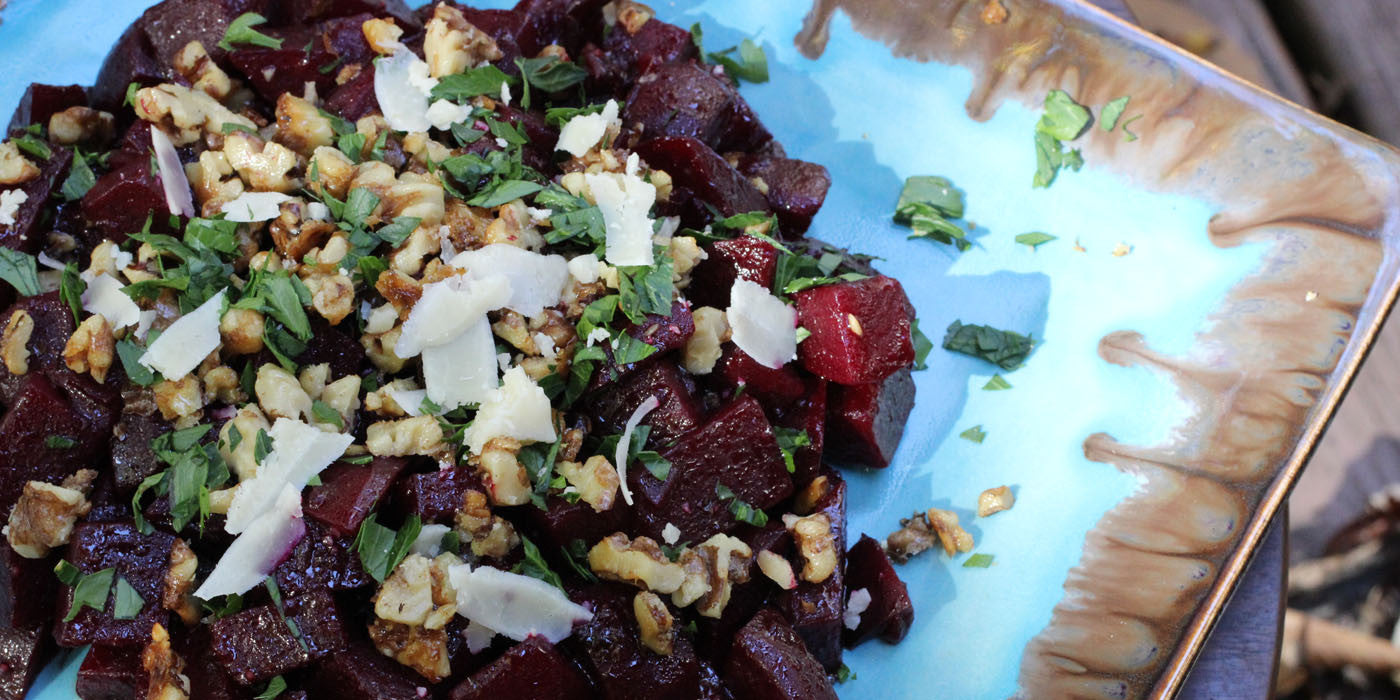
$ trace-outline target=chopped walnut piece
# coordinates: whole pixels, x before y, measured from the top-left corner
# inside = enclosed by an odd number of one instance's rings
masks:
[[[369,631],[372,640],[379,651],[436,682],[450,675],[445,626],[456,613],[456,593],[452,590],[447,574],[448,567],[462,563],[454,554],[443,554],[432,560],[418,554],[410,554],[398,565],[373,598],[376,619],[370,624]]]
[[[520,464],[516,456],[522,446],[519,441],[504,437],[498,437],[490,440],[484,445],[481,453],[473,457],[482,475],[491,497],[492,502],[499,505],[521,505],[530,502],[531,490],[528,475],[524,466]]]
[[[957,552],[970,552],[974,547],[973,537],[960,526],[957,514],[951,511],[932,508],[926,512],[927,519],[940,541],[946,554],[951,557]]]
[[[230,367],[221,365],[204,373],[202,377],[204,394],[215,402],[231,405],[235,405],[247,400],[246,394],[242,391],[240,378],[237,372]]]
[[[601,578],[628,583],[647,590],[670,594],[680,589],[686,577],[683,567],[669,559],[654,540],[644,536],[631,540],[625,534],[618,532],[604,538],[591,548],[588,554],[589,568]]]
[[[380,274],[374,287],[398,312],[401,319],[406,320],[413,306],[422,295],[422,284],[405,274],[396,270],[390,269]]]
[[[57,143],[69,146],[76,144],[104,144],[110,141],[115,132],[115,117],[110,113],[79,105],[71,107],[51,115],[48,122],[50,138]]]
[[[438,682],[450,675],[451,671],[446,630],[442,629],[429,630],[422,627],[406,625],[376,618],[369,626],[369,636],[375,646],[381,653],[414,670],[432,682]]]
[[[825,475],[820,475],[809,482],[795,497],[793,507],[793,512],[799,515],[809,514],[816,508],[816,504],[826,495],[830,487],[830,479]]]
[[[14,185],[23,183],[40,176],[40,169],[26,158],[11,140],[0,144],[0,185]]]
[[[226,352],[235,355],[246,355],[260,353],[264,347],[263,337],[265,321],[263,313],[257,310],[230,307],[221,318],[220,325],[221,338]]]
[[[390,421],[382,421],[371,424],[367,430],[365,445],[371,453],[378,456],[432,455],[444,449],[442,429],[436,418],[430,415],[425,415]]]
[[[111,327],[105,317],[95,313],[79,324],[66,343],[63,353],[65,363],[68,368],[77,373],[89,373],[99,383],[103,383],[114,359],[115,341]]]
[[[669,246],[669,252],[673,260],[673,279],[678,289],[683,289],[689,285],[691,271],[708,256],[698,244],[695,238],[690,236],[676,236],[671,239]]]
[[[44,558],[52,548],[65,545],[77,520],[87,514],[93,505],[85,498],[97,473],[90,470],[81,470],[60,486],[39,481],[30,481],[26,483],[18,500],[10,513],[8,522],[3,531],[14,551],[21,556],[32,559]]]
[[[805,517],[785,516],[785,524],[792,534],[796,542],[798,550],[805,562],[800,576],[808,582],[819,583],[831,576],[837,565],[837,546],[829,518],[823,513],[816,513]]]
[[[654,11],[647,5],[629,0],[620,0],[615,3],[616,21],[619,26],[630,35],[634,35],[641,30],[644,25],[654,17]]]
[[[620,479],[617,471],[608,459],[601,455],[594,455],[582,464],[571,461],[558,461],[556,467],[570,485],[577,489],[581,500],[589,504],[597,513],[609,510],[614,504],[620,485]]]
[[[1004,23],[1007,19],[1009,15],[1008,11],[999,0],[988,0],[982,11],[980,16],[981,20],[984,24],[991,25]]]
[[[170,554],[169,565],[164,577],[161,603],[163,608],[175,612],[187,626],[197,625],[201,617],[201,610],[192,595],[198,561],[197,556],[184,540],[177,538]]]
[[[199,154],[198,162],[185,165],[186,174],[195,197],[201,204],[201,212],[207,216],[211,216],[220,212],[223,204],[234,200],[244,192],[243,182],[235,176],[233,168],[222,151],[206,150]]]
[[[306,277],[303,281],[312,295],[312,308],[333,325],[337,325],[355,309],[355,289],[350,276],[338,272],[329,274],[314,274]]]
[[[499,312],[499,320],[491,324],[492,331],[495,335],[526,354],[538,354],[532,335],[523,316],[517,312],[506,309]]]
[[[401,370],[406,365],[406,360],[395,355],[394,349],[402,333],[402,326],[395,326],[388,331],[381,333],[366,333],[361,336],[360,343],[366,349],[366,354],[376,368],[392,374]],[[381,279],[386,276],[381,273]]]
[[[205,92],[178,85],[168,83],[138,90],[134,104],[134,110],[138,117],[147,122],[172,127],[169,131],[175,131],[172,140],[177,146],[190,144],[198,140],[202,133],[221,134],[224,124],[231,123],[250,128],[256,127],[252,121],[231,111]]]
[[[520,538],[509,521],[491,513],[486,495],[474,489],[468,489],[464,494],[463,505],[454,516],[455,528],[466,535],[470,542],[471,551],[475,556],[502,559],[520,543]]]
[[[34,319],[25,309],[17,309],[11,315],[0,338],[0,356],[9,372],[15,375],[23,375],[27,373],[29,366],[28,362],[31,352],[26,348],[34,328]]]
[[[266,363],[258,369],[255,382],[255,391],[260,407],[271,419],[284,418],[298,420],[304,415],[311,415],[312,401],[295,376],[276,364]]]
[[[370,47],[378,54],[387,56],[393,54],[398,48],[403,32],[392,19],[386,19],[372,18],[362,23],[361,31]]]
[[[901,529],[890,534],[886,540],[886,551],[895,563],[903,563],[937,544],[937,539],[924,513],[916,512],[910,518],[900,519]]]
[[[411,554],[403,559],[383,583],[374,599],[374,614],[381,619],[413,626],[422,625],[434,607],[432,596],[432,579],[429,571],[431,562],[428,558],[419,554]]]
[[[166,379],[155,384],[153,388],[157,406],[165,419],[176,422],[177,427],[190,427],[202,413],[202,409],[205,404],[205,399],[202,393],[200,381],[190,373],[174,381]]]
[[[697,550],[692,548],[683,548],[677,562],[684,573],[684,580],[680,587],[672,594],[672,603],[678,607],[684,607],[693,603],[710,591],[710,577],[708,573],[709,568],[705,557],[701,556]]]
[[[240,481],[250,479],[256,474],[258,462],[255,456],[257,432],[270,430],[270,423],[257,405],[249,404],[240,408],[233,418],[225,422],[221,429],[218,443],[220,454],[238,476]],[[236,445],[232,450],[228,446],[234,444],[232,434],[235,429],[240,434]]]
[[[354,164],[340,151],[331,147],[320,147],[315,149],[308,165],[308,174],[309,188],[319,196],[327,192],[338,198],[345,198],[354,174]]]
[[[633,600],[633,611],[638,623],[641,640],[645,646],[658,655],[669,656],[673,653],[676,633],[673,616],[661,598],[651,591],[639,591]]]
[[[317,148],[329,146],[333,143],[335,135],[331,122],[315,105],[305,99],[284,92],[277,100],[275,111],[278,127],[277,140],[300,154],[309,156]]]
[[[719,618],[728,604],[734,583],[743,583],[749,581],[749,567],[752,562],[753,554],[749,546],[737,538],[723,534],[716,534],[695,548],[705,563],[709,589],[696,603],[696,609],[700,615],[713,618]]]
[[[984,490],[979,496],[977,513],[979,517],[986,517],[993,514],[1010,509],[1014,504],[1015,498],[1008,486],[1004,485]]]
[[[227,74],[211,59],[202,43],[198,41],[190,41],[174,57],[173,66],[191,85],[194,89],[202,91],[217,100],[223,100],[229,95],[233,88],[232,82]]]
[[[296,153],[277,142],[266,142],[255,135],[240,131],[226,135],[223,152],[228,161],[252,190],[290,193],[301,187],[301,181],[289,175],[299,165]]]
[[[492,37],[470,23],[458,9],[446,3],[440,3],[435,7],[432,19],[426,24],[423,48],[430,75],[435,78],[459,73],[483,63],[500,59],[503,55]]]
[[[157,623],[152,626],[151,639],[142,652],[142,668],[147,672],[146,700],[188,700],[190,696],[190,680],[183,674],[184,660],[172,650],[169,634],[163,625]]]
[[[790,562],[786,558],[768,550],[761,550],[757,556],[757,564],[762,573],[784,590],[793,590],[798,584],[796,575]]]
[[[692,313],[695,331],[686,342],[684,350],[684,365],[687,371],[699,375],[709,374],[722,353],[721,345],[729,340],[731,333],[725,312],[721,310],[706,306],[695,309]]]

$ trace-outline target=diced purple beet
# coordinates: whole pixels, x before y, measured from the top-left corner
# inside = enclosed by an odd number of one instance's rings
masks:
[[[179,655],[185,660],[185,675],[190,679],[190,697],[205,700],[250,700],[255,693],[233,681],[226,672],[223,665],[213,651],[209,625],[200,624],[186,634],[175,638]]]
[[[633,84],[622,117],[624,127],[640,132],[642,139],[666,137],[688,137],[697,139],[718,152],[751,151],[771,140],[771,136],[731,84],[707,68],[692,61],[655,64]],[[689,39],[672,35],[671,39],[679,39],[683,46],[693,44]]]
[[[307,533],[287,557],[274,570],[273,574],[283,595],[289,598],[324,590],[339,591],[352,590],[370,585],[374,581],[364,570],[359,558],[352,548],[354,534],[336,536],[314,519],[307,519]]]
[[[87,221],[100,234],[117,242],[124,242],[129,234],[139,232],[148,217],[157,222],[168,218],[169,211],[160,177],[152,171],[149,160],[136,159],[128,162],[98,178],[94,186],[82,199],[82,210]]]
[[[367,361],[364,348],[356,339],[343,330],[330,325],[329,322],[317,315],[311,319],[312,338],[307,342],[306,348],[297,358],[298,364],[304,366],[325,363],[329,364],[331,376],[337,379],[347,375],[358,374]]]
[[[672,177],[673,191],[664,213],[680,216],[684,225],[700,228],[714,220],[713,208],[722,217],[769,209],[767,201],[751,182],[703,142],[691,137],[665,137],[645,140],[634,149],[651,168],[665,171]]]
[[[696,397],[693,384],[680,368],[672,362],[662,360],[643,364],[611,385],[589,395],[588,402],[597,429],[607,433],[621,433],[626,422],[637,408],[649,398],[655,397],[659,402],[657,407],[646,415],[641,424],[651,426],[651,442],[658,444],[674,439],[699,425],[704,420],[703,409]]]
[[[514,9],[523,19],[515,36],[523,56],[536,56],[547,46],[554,44],[560,45],[571,55],[577,55],[582,46],[585,27],[601,27],[601,7],[606,4],[604,0],[519,0]]]
[[[74,329],[71,311],[55,291],[21,299],[4,312],[6,318],[16,310],[25,310],[34,319],[34,329],[26,346],[31,354],[29,361],[30,371],[22,376],[0,371],[0,402],[13,406],[26,383],[35,376],[41,375],[48,379],[52,389],[67,402],[71,410],[84,427],[79,433],[66,435],[75,441],[75,445],[63,453],[72,463],[79,464],[106,448],[107,438],[120,404],[120,387],[124,380],[124,374],[118,366],[109,371],[105,384],[98,385],[89,375],[75,373],[64,364],[62,352]],[[3,442],[0,442],[0,455],[4,454]]]
[[[111,647],[105,646],[92,646],[78,670],[75,690],[78,697],[84,700],[126,700],[146,695],[149,682],[147,673],[142,666],[142,646]]]
[[[18,499],[26,483],[31,480],[56,483],[88,464],[76,446],[67,448],[48,445],[48,438],[57,435],[76,439],[82,436],[87,427],[68,402],[42,374],[31,371],[22,385],[17,398],[0,421],[0,512],[7,513]]]
[[[311,675],[305,688],[311,697],[344,700],[419,700],[427,696],[426,681],[404,666],[380,653],[365,642],[355,642],[343,651],[324,658]]]
[[[881,383],[852,386],[844,386],[833,383],[828,386],[826,458],[838,464],[879,468],[886,468],[892,459],[904,432],[907,419],[912,410],[915,396],[915,386],[909,368],[895,373]]]
[[[310,488],[305,496],[305,509],[307,514],[328,526],[334,534],[354,535],[367,515],[373,510],[408,464],[408,459],[400,457],[375,457],[369,464],[359,465],[341,462],[331,465],[321,475],[321,484]]]
[[[685,291],[695,305],[712,307],[723,310],[729,306],[730,292],[736,280],[743,279],[753,282],[768,290],[773,286],[779,252],[771,244],[751,236],[740,236],[732,239],[714,242],[706,248],[707,258],[698,264],[691,273],[691,283]]]
[[[813,513],[824,513],[831,524],[836,546],[838,562],[834,572],[819,584],[800,580],[796,589],[779,593],[776,603],[813,656],[830,672],[835,672],[841,663],[842,652],[841,635],[844,628],[844,615],[846,596],[844,577],[847,485],[835,471],[828,469],[824,474],[828,479],[826,492],[817,500]]]
[[[169,613],[161,605],[165,574],[175,537],[159,530],[144,535],[131,523],[81,523],[74,528],[65,557],[68,562],[85,574],[115,567],[115,576],[126,580],[145,602],[133,620],[118,620],[113,617],[111,599],[102,611],[85,607],[70,621],[63,621],[73,604],[73,587],[60,585],[55,610],[59,617],[54,626],[54,637],[61,646],[71,647],[86,644],[119,645],[143,645],[149,640],[153,624],[169,625]]]
[[[419,23],[414,14],[402,0],[290,0],[283,5],[284,19],[289,24],[309,25],[318,21],[367,13],[376,17],[393,17],[399,26],[411,30],[417,27]]]
[[[327,590],[318,590],[285,599],[285,612],[296,624],[308,653],[312,659],[319,659],[347,648],[350,644],[343,615],[336,598]]]
[[[0,571],[0,628],[31,629],[46,625],[51,620],[55,587],[53,577],[54,556],[41,559],[28,559],[17,554],[6,541],[0,544],[0,562],[4,563]]]
[[[461,11],[468,22],[493,38],[503,57],[493,64],[509,73],[519,72],[514,63],[515,59],[524,57],[520,49],[516,38],[524,19],[522,15],[514,10],[492,9],[480,9],[455,2],[450,2]],[[433,5],[424,5],[421,11],[426,17],[431,17]]]
[[[898,576],[886,552],[878,541],[864,534],[847,554],[845,572],[847,589],[852,593],[863,588],[872,596],[869,605],[861,616],[856,630],[842,629],[842,642],[848,648],[853,648],[875,637],[892,644],[900,642],[907,633],[914,619],[914,610],[905,584]]]
[[[897,280],[881,275],[860,280],[810,288],[795,295],[799,324],[812,334],[798,347],[799,360],[807,370],[839,384],[856,385],[882,381],[899,370],[912,366],[914,359],[908,298]]]
[[[618,24],[604,39],[601,47],[590,44],[581,51],[578,62],[589,71],[590,86],[612,94],[628,89],[636,77],[666,64],[682,62],[697,58],[697,51],[688,30],[653,18],[644,23],[635,34],[628,31],[625,25]]]
[[[549,496],[546,502],[547,510],[531,507],[522,509],[521,513],[530,525],[530,529],[539,536],[538,543],[541,548],[553,553],[561,547],[569,547],[574,540],[582,540],[586,546],[591,546],[608,535],[624,530],[631,519],[632,511],[621,498],[617,498],[610,509],[598,513],[586,502],[570,503],[557,496]]]
[[[575,627],[573,635],[562,643],[567,649],[573,649],[604,697],[614,700],[649,700],[659,698],[693,698],[701,695],[704,670],[689,639],[683,635],[677,635],[671,656],[659,656],[640,642],[632,601],[638,590],[625,584],[599,583],[570,593],[571,600],[590,608],[593,613],[592,620]]]
[[[323,48],[332,54],[340,61],[340,66],[364,62],[375,55],[364,36],[362,25],[373,16],[365,13],[352,16],[336,18],[326,21],[321,28],[321,43]],[[328,73],[333,76],[337,73],[339,66]]]
[[[740,162],[739,171],[751,178],[761,178],[767,186],[766,198],[770,206],[779,218],[780,230],[785,236],[794,238],[807,231],[813,218],[823,204],[831,183],[829,171],[823,165],[795,159],[747,156]]]
[[[91,93],[92,105],[115,113],[123,103],[128,85],[134,82],[144,86],[151,86],[163,82],[167,77],[166,65],[156,59],[152,46],[142,27],[133,23],[122,34],[106,55]]]
[[[835,700],[837,696],[822,666],[808,651],[803,642],[781,615],[769,608],[761,611],[739,631],[724,669],[724,680],[735,696],[755,700],[817,700],[823,698]]]
[[[525,164],[540,170],[548,170],[553,168],[552,151],[558,140],[558,130],[551,126],[537,113],[515,108],[504,104],[497,104],[496,111],[498,118],[514,126],[521,127],[529,143],[522,147],[522,157]],[[488,144],[494,144],[494,139],[483,139],[477,142]]]
[[[68,171],[73,152],[67,148],[50,144],[51,156],[47,161],[35,163],[40,171],[39,176],[18,187],[28,198],[18,207],[13,224],[0,224],[0,246],[35,253],[44,243],[45,233],[50,229],[41,229],[43,214],[51,196],[61,184]]]
[[[494,700],[498,698],[510,698],[514,700],[587,700],[595,696],[593,691],[576,666],[556,650],[547,640],[532,636],[508,650],[489,665],[481,669],[453,688],[449,696],[450,700]]]
[[[825,441],[829,384],[826,380],[809,376],[805,381],[808,388],[805,396],[790,407],[782,409],[774,420],[774,424],[788,429],[805,431],[809,445],[794,449],[794,481],[800,487],[815,478],[820,470]]]
[[[254,11],[268,15],[269,0],[168,0],[150,7],[134,24],[141,27],[152,48],[152,55],[167,66],[173,63],[174,57],[191,41],[199,41],[216,61],[222,59],[225,52],[218,44],[222,40],[231,21],[245,12]]]
[[[163,468],[150,447],[150,442],[157,437],[172,430],[171,425],[157,415],[146,415],[138,413],[122,413],[113,429],[111,445],[111,462],[115,488],[121,493],[129,495],[143,480]]]
[[[54,651],[46,629],[19,629],[0,627],[0,698],[7,700],[22,700]]]
[[[350,645],[335,599],[327,591],[319,591],[285,601],[285,617],[274,605],[267,605],[245,610],[210,623],[213,652],[233,680],[244,685],[254,685],[342,651]],[[297,631],[293,632],[289,620],[295,624]]]
[[[322,69],[336,64],[337,57],[325,50],[316,39],[309,39],[297,44],[300,39],[284,39],[283,49],[261,48],[238,48],[229,53],[229,62],[243,74],[259,95],[270,102],[275,102],[282,93],[302,95],[305,83],[315,83],[318,94],[328,94],[335,86],[335,69],[330,69],[323,73]],[[313,48],[311,52],[303,51],[308,42]]]
[[[764,366],[733,344],[726,344],[712,372],[712,379],[719,387],[737,391],[741,386],[744,393],[751,394],[764,404],[765,408],[787,407],[807,396],[808,388],[804,379],[791,364],[775,369]]]
[[[737,633],[764,605],[775,590],[773,582],[755,568],[751,572],[749,582],[732,584],[731,597],[719,618],[697,617],[694,639],[697,650],[702,656],[718,666],[722,667]],[[792,548],[792,537],[782,522],[775,518],[761,528],[748,525],[741,526],[732,534],[747,543],[756,557],[764,549],[787,558]]]
[[[348,120],[355,121],[379,109],[376,95],[374,91],[374,67],[372,63],[367,63],[356,76],[333,90],[326,99],[324,105],[326,110]]]
[[[40,124],[46,127],[51,116],[70,107],[87,104],[87,90],[79,85],[56,86],[32,82],[25,92],[11,118],[7,130],[21,129],[31,124]]]
[[[758,401],[750,396],[741,396],[720,409],[705,425],[683,436],[673,445],[661,451],[661,456],[671,462],[671,469],[665,482],[659,481],[645,469],[629,469],[628,480],[634,494],[637,533],[660,540],[662,531],[669,522],[679,528],[681,541],[699,542],[718,532],[727,532],[737,525],[727,502],[721,502],[716,493],[717,485],[722,484],[734,492],[735,496],[756,508],[767,509],[791,496],[793,486],[770,425]]]
[[[624,331],[629,335],[656,348],[660,353],[683,348],[694,331],[694,323],[690,305],[682,299],[672,303],[670,315],[646,314],[641,324],[629,324]]]
[[[413,514],[418,516],[423,523],[438,523],[451,522],[456,512],[461,509],[466,491],[473,490],[485,493],[487,489],[474,469],[463,465],[430,472],[409,474],[400,478],[391,490],[388,510],[397,518]]]

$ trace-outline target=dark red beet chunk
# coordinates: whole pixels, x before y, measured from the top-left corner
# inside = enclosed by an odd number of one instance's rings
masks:
[[[591,687],[573,663],[560,654],[549,641],[536,637],[531,637],[512,648],[489,665],[475,673],[453,689],[449,697],[453,700],[495,700],[500,697],[515,700],[587,700],[594,697]]]
[[[778,369],[766,367],[732,344],[725,344],[722,354],[712,373],[713,379],[720,387],[736,390],[740,387],[757,398],[767,407],[786,407],[803,398],[808,392],[807,384],[790,363]]]
[[[819,584],[799,580],[798,588],[780,593],[776,605],[788,619],[811,653],[828,671],[835,672],[840,665],[842,656],[841,635],[844,628],[845,593],[844,576],[847,485],[835,471],[827,470],[828,487],[826,493],[817,501],[813,512],[824,513],[829,519],[837,543],[838,563],[833,574]]]
[[[795,294],[799,321],[811,334],[798,348],[799,359],[806,369],[831,381],[847,385],[865,384],[882,381],[898,370],[911,366],[914,360],[909,303],[899,282],[882,275],[860,280],[816,287]]]
[[[582,540],[586,546],[591,546],[608,535],[625,529],[633,512],[622,499],[618,498],[610,509],[598,513],[586,502],[569,503],[559,496],[549,496],[546,503],[548,510],[531,507],[522,510],[523,515],[534,532],[538,534],[540,548],[553,553],[561,547],[569,547],[574,540]]]
[[[769,423],[758,401],[750,396],[742,396],[719,410],[707,424],[685,435],[674,445],[660,452],[673,465],[665,482],[659,481],[644,469],[628,469],[628,477],[634,496],[637,513],[636,532],[660,540],[662,530],[668,522],[680,529],[680,541],[699,542],[718,532],[727,532],[737,525],[726,501],[721,503],[716,494],[716,485],[722,483],[744,501],[756,508],[770,508],[791,495],[793,487]]]
[[[268,605],[242,611],[233,615],[215,620],[210,625],[213,652],[233,680],[244,685],[253,685],[267,681],[273,677],[305,666],[316,660],[341,651],[349,645],[335,602],[329,594],[323,591],[287,603],[285,620],[274,606]],[[295,622],[300,634],[300,641],[287,622],[288,618]]]
[[[321,475],[322,484],[310,488],[305,497],[305,509],[307,514],[330,527],[333,533],[354,535],[365,517],[372,511],[407,465],[409,460],[401,457],[377,457],[366,465],[336,463],[327,468]]]
[[[723,310],[728,307],[730,300],[730,290],[737,279],[749,280],[767,289],[773,286],[779,252],[770,244],[752,236],[740,236],[733,239],[715,242],[706,248],[708,257],[692,270],[692,282],[685,292],[697,306],[709,306]]]
[[[342,330],[332,326],[323,318],[314,315],[311,319],[312,337],[307,343],[306,348],[296,359],[299,365],[304,366],[325,363],[329,364],[331,375],[335,379],[352,374],[358,374],[361,368],[367,362],[364,347],[353,337]],[[265,361],[276,361],[270,357]]]
[[[73,604],[73,588],[60,586],[56,608],[59,620],[55,622],[54,637],[60,645],[69,647],[92,643],[107,645],[142,645],[149,640],[153,624],[160,623],[168,626],[169,614],[161,605],[165,574],[175,537],[158,530],[148,535],[141,534],[134,525],[127,523],[83,523],[75,527],[64,559],[86,574],[114,567],[116,577],[125,578],[145,602],[141,610],[132,620],[116,620],[113,616],[111,598],[103,611],[85,607],[70,621],[62,621]]]
[[[339,700],[419,700],[427,695],[419,695],[418,690],[428,684],[412,671],[362,642],[351,644],[346,650],[326,657],[317,667],[306,686],[309,696],[319,698],[335,698]]]
[[[756,211],[769,211],[767,201],[748,179],[701,141],[687,137],[663,137],[644,141],[634,149],[651,168],[663,170],[672,176],[674,189],[666,213],[680,216],[684,225],[700,228],[714,219],[710,206],[724,217]]]
[[[600,583],[570,594],[571,600],[591,608],[594,616],[589,622],[576,626],[572,636],[563,643],[571,649],[578,649],[580,658],[604,697],[616,700],[650,700],[660,698],[692,698],[701,696],[703,669],[688,638],[678,634],[672,656],[660,656],[641,644],[632,604],[638,589],[620,584]]]
[[[391,491],[390,510],[397,516],[418,515],[423,523],[451,522],[454,515],[462,506],[466,490],[476,490],[486,494],[486,489],[479,475],[471,467],[460,466],[424,473],[409,474],[400,478]]]
[[[82,209],[87,221],[104,236],[120,243],[126,240],[127,234],[139,232],[149,216],[158,221],[167,217],[169,212],[160,177],[151,170],[149,160],[135,159],[98,178],[95,185],[82,199]]]
[[[915,388],[910,369],[897,372],[881,383],[852,386],[829,384],[828,391],[826,458],[840,464],[880,468],[888,467],[904,431],[906,422],[914,404]]]
[[[379,109],[374,89],[374,68],[372,63],[366,63],[358,75],[333,90],[326,99],[325,109],[346,119],[355,121]]]
[[[284,8],[285,20],[291,24],[311,24],[317,21],[366,13],[379,17],[389,16],[394,18],[399,26],[411,30],[419,25],[413,13],[402,0],[290,0]]]
[[[338,72],[339,66],[360,62],[373,57],[374,53],[364,36],[362,24],[373,17],[367,13],[353,16],[338,18],[327,21],[322,28],[322,47],[340,60],[340,64],[328,73],[333,76]]]
[[[814,700],[824,698],[835,700],[837,696],[820,663],[811,655],[783,617],[770,609],[761,610],[738,634],[724,670],[724,679],[735,696],[755,700]]]
[[[351,546],[354,534],[335,536],[313,518],[306,521],[307,533],[287,557],[274,570],[274,575],[283,594],[289,598],[325,590],[338,591],[351,590],[369,585],[374,581],[363,569],[361,562]]]
[[[313,50],[309,53],[303,50],[308,40],[298,37],[285,39],[282,49],[258,48],[239,48],[229,53],[229,60],[247,79],[260,96],[273,103],[284,93],[302,96],[305,83],[311,82],[316,84],[318,94],[328,94],[336,85],[334,68],[324,73],[320,69],[336,64],[337,57],[325,50],[318,41],[312,39]]]
[[[780,410],[774,421],[775,425],[794,430],[800,430],[806,433],[809,444],[794,450],[794,481],[800,488],[819,474],[825,441],[829,383],[824,379],[808,377],[806,381],[807,395],[790,407]]]
[[[746,157],[740,164],[740,171],[747,176],[761,178],[768,187],[766,195],[768,203],[779,218],[780,230],[785,236],[794,238],[808,230],[812,219],[823,204],[831,183],[829,172],[823,165],[795,159],[778,158]]]
[[[697,58],[697,52],[688,30],[653,18],[641,26],[635,34],[629,33],[626,26],[620,24],[604,38],[602,47],[590,44],[580,54],[579,63],[588,70],[592,84],[603,91],[615,93],[626,90],[637,76],[663,65]]]
[[[642,323],[629,325],[625,331],[633,337],[657,348],[659,353],[683,348],[694,331],[694,324],[690,304],[682,300],[678,300],[673,303],[670,315],[646,314]]]
[[[671,362],[663,360],[646,363],[614,384],[590,395],[589,400],[598,429],[612,433],[621,433],[634,410],[650,397],[656,397],[660,404],[644,418],[641,424],[651,426],[653,444],[664,443],[699,425],[703,420],[703,408],[695,397],[693,384],[680,368]]]
[[[70,107],[87,104],[87,90],[79,85],[56,86],[32,82],[22,97],[9,123],[7,131],[23,128],[36,123],[46,127],[51,116]]]
[[[0,627],[0,697],[9,700],[22,700],[35,678],[51,656],[53,650],[46,629],[23,630]]]
[[[18,499],[26,483],[31,480],[58,483],[87,464],[77,445],[71,448],[50,447],[47,443],[49,436],[60,435],[76,439],[82,436],[87,427],[70,404],[43,375],[31,370],[21,388],[18,396],[0,421],[0,512],[8,512]]]
[[[914,610],[904,582],[900,580],[888,556],[879,542],[864,534],[848,553],[845,570],[848,591],[866,590],[871,596],[870,604],[860,618],[859,624],[855,630],[842,629],[842,643],[849,648],[853,648],[875,637],[892,644],[900,642],[907,633],[914,619]]]
[[[48,229],[39,229],[42,212],[55,190],[60,187],[71,163],[72,151],[61,146],[49,145],[52,155],[47,161],[37,162],[30,158],[40,170],[39,176],[18,187],[28,198],[18,207],[13,224],[0,224],[0,246],[31,252],[36,252],[44,243],[44,234]]]
[[[142,647],[137,646],[119,647],[93,646],[83,660],[78,673],[76,685],[77,696],[83,700],[127,700],[131,698],[144,697],[148,688],[148,675],[142,666]]]
[[[147,477],[164,469],[149,445],[158,436],[171,431],[171,425],[157,415],[144,415],[136,413],[123,413],[113,428],[111,446],[111,463],[115,486],[120,493],[128,495]]]
[[[29,559],[16,554],[8,542],[0,543],[0,562],[4,563],[0,571],[0,628],[31,629],[46,625],[51,619],[55,587],[53,579],[54,557],[39,559]]]
[[[626,100],[621,120],[625,126],[640,131],[644,138],[673,137],[692,137],[714,148],[723,137],[729,122],[734,95],[732,87],[693,61],[659,66],[634,85]]]
[[[190,697],[211,700],[248,700],[253,697],[253,693],[233,681],[226,673],[222,664],[214,654],[208,626],[201,624],[186,634],[175,639],[179,655],[186,661],[184,674],[190,679]]]
[[[772,581],[755,568],[750,573],[750,581],[733,585],[730,599],[719,619],[700,616],[696,618],[697,629],[694,639],[696,647],[703,657],[721,668],[729,653],[737,632],[761,609],[774,589]],[[763,529],[744,524],[734,534],[749,545],[755,557],[764,549],[787,558],[792,548],[792,537],[780,520],[774,518]]]

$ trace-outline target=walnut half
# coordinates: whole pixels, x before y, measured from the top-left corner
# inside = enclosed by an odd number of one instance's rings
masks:
[[[52,549],[66,544],[77,520],[87,514],[93,505],[85,497],[97,475],[93,470],[81,470],[58,485],[37,481],[29,481],[24,487],[20,497],[10,514],[8,524],[2,531],[16,553],[26,558],[35,559],[43,558]]]
[[[641,591],[634,597],[633,610],[637,620],[641,639],[644,645],[658,655],[669,656],[673,653],[676,633],[673,616],[660,597],[649,591]]]
[[[676,592],[685,583],[686,573],[680,564],[670,561],[654,540],[644,536],[631,540],[625,534],[618,532],[601,540],[588,553],[588,563],[593,572],[603,579],[625,582],[647,590],[669,594]]]

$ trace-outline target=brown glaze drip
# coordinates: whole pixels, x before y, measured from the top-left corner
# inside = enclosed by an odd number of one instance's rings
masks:
[[[1125,116],[1144,115],[1131,126],[1139,141],[1093,128],[1077,142],[1092,167],[1108,167],[1143,188],[1190,194],[1220,207],[1205,233],[1221,248],[1262,241],[1270,245],[1259,270],[1232,289],[1184,357],[1156,353],[1133,330],[1110,333],[1098,345],[1104,361],[1148,368],[1167,377],[1195,410],[1165,445],[1125,445],[1102,433],[1086,437],[1085,457],[1141,477],[1142,488],[1107,513],[1086,537],[1081,560],[1070,572],[1050,622],[1025,648],[1019,694],[1029,697],[1121,698],[1173,692],[1229,590],[1316,434],[1316,411],[1330,411],[1359,359],[1361,344],[1346,345],[1358,328],[1373,334],[1382,312],[1394,298],[1397,261],[1380,242],[1397,236],[1400,157],[1363,136],[1344,142],[1325,132],[1320,118],[1298,112],[1279,119],[1289,108],[1177,58],[1163,45],[1127,38],[1127,29],[1082,21],[1068,15],[1093,12],[1034,0],[1001,0],[1011,12],[1007,23],[986,26],[979,17],[986,0],[817,0],[795,42],[808,58],[821,55],[834,11],[846,11],[858,33],[887,44],[896,56],[963,65],[975,73],[974,87],[964,107],[971,118],[985,121],[1008,98],[1036,107],[1050,88],[1064,88],[1083,104],[1100,105],[1124,94],[1133,96]]]

